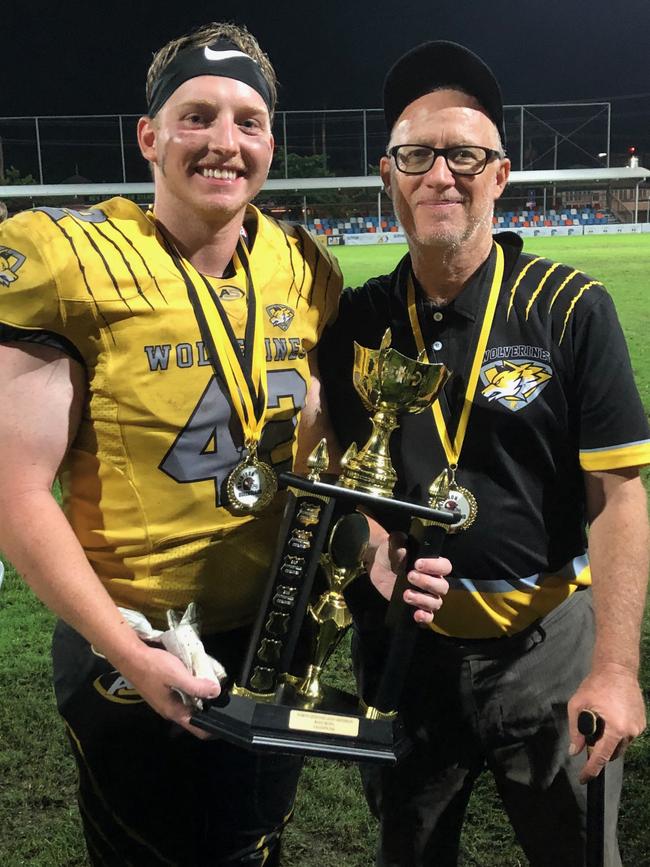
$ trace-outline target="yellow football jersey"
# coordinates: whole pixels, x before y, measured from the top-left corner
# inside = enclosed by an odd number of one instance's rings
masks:
[[[283,499],[281,494],[261,517],[235,516],[221,505],[221,488],[227,475],[245,454],[240,423],[213,371],[183,280],[153,222],[132,202],[117,197],[82,213],[60,208],[41,208],[20,214],[0,226],[0,321],[15,327],[53,332],[73,344],[86,365],[89,392],[80,428],[61,471],[65,511],[91,563],[117,604],[142,611],[158,626],[167,608],[183,609],[192,599],[200,603],[205,631],[223,631],[249,622],[255,615],[275,543]],[[258,454],[277,469],[289,468],[295,444],[295,429],[309,381],[307,354],[336,310],[342,280],[336,261],[302,229],[275,223],[251,206],[246,215],[256,228],[248,262],[258,304],[262,304],[267,368],[268,411]],[[243,340],[247,311],[247,278],[239,264],[230,278],[207,278],[220,298],[237,340]]]

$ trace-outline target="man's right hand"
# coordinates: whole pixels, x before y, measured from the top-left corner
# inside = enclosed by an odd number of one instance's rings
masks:
[[[212,736],[189,723],[194,709],[184,704],[177,690],[191,697],[201,699],[213,699],[219,696],[222,689],[218,680],[194,677],[177,657],[165,650],[149,646],[142,641],[142,647],[136,657],[119,663],[116,667],[153,710],[164,718],[173,722],[200,739],[207,739]]]

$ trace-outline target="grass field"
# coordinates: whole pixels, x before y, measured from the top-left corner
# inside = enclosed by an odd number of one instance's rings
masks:
[[[75,776],[55,709],[50,681],[49,643],[52,619],[9,568],[0,599],[0,867],[73,867],[87,864],[74,802]],[[377,833],[361,796],[356,767],[316,760],[308,763],[301,784],[294,820],[287,832],[284,863],[288,867],[370,867]],[[531,239],[525,249],[577,266],[606,284],[615,299],[630,347],[633,364],[646,409],[650,409],[650,307],[647,284],[650,271],[650,236]],[[462,864],[466,867],[516,867],[527,864],[512,835],[489,778],[482,777],[471,800],[463,836]],[[650,737],[639,738],[629,751],[620,822],[623,861],[626,867],[650,866],[650,799],[649,795]],[[337,250],[347,281],[355,286],[371,275],[389,271],[406,250],[398,245]],[[645,619],[642,679],[647,696],[650,690],[650,617]],[[346,682],[351,677],[345,649],[338,654],[337,682]]]

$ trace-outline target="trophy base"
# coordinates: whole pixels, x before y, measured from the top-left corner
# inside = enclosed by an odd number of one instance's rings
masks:
[[[356,697],[330,686],[322,686],[323,696],[317,704],[301,699],[290,684],[285,684],[270,702],[258,701],[247,696],[229,694],[204,710],[195,712],[191,721],[193,725],[233,743],[252,750],[306,755],[331,759],[393,764],[408,751],[409,745],[398,717],[377,719],[369,719],[360,714]]]

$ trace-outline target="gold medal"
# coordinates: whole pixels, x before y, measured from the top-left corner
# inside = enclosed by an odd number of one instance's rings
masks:
[[[442,507],[456,515],[460,515],[460,519],[454,524],[448,526],[448,533],[453,534],[468,529],[474,522],[476,518],[478,510],[476,499],[468,489],[457,485],[450,487],[448,498]]]
[[[476,499],[470,490],[457,484],[455,476],[456,466],[451,464],[450,467],[442,471],[429,488],[430,505],[434,508],[447,511],[458,517],[458,521],[451,525],[444,525],[447,532],[453,534],[467,529],[475,522],[478,512],[478,507]]]
[[[468,488],[458,485],[455,479],[455,473],[456,467],[452,465],[449,469],[449,481],[446,498],[442,504],[442,508],[459,516],[459,520],[448,528],[448,533],[455,533],[467,529],[475,522],[478,512],[477,500]]]
[[[227,502],[227,507],[236,514],[253,514],[261,511],[269,506],[277,492],[278,486],[276,474],[269,465],[261,461],[257,457],[255,448],[251,446],[249,450],[249,455],[236,466],[227,477],[224,489],[224,496]]]
[[[478,512],[477,500],[470,490],[457,484],[455,476],[468,424],[482,361],[492,325],[503,279],[504,267],[504,255],[500,246],[495,243],[495,264],[484,313],[481,322],[479,334],[473,352],[462,409],[455,436],[451,437],[438,399],[432,406],[433,419],[449,465],[433,483],[430,489],[430,503],[460,516],[459,521],[446,529],[451,534],[467,529],[475,522]],[[418,319],[413,278],[409,277],[407,289],[407,302],[410,321],[418,351],[426,354],[423,336]]]

